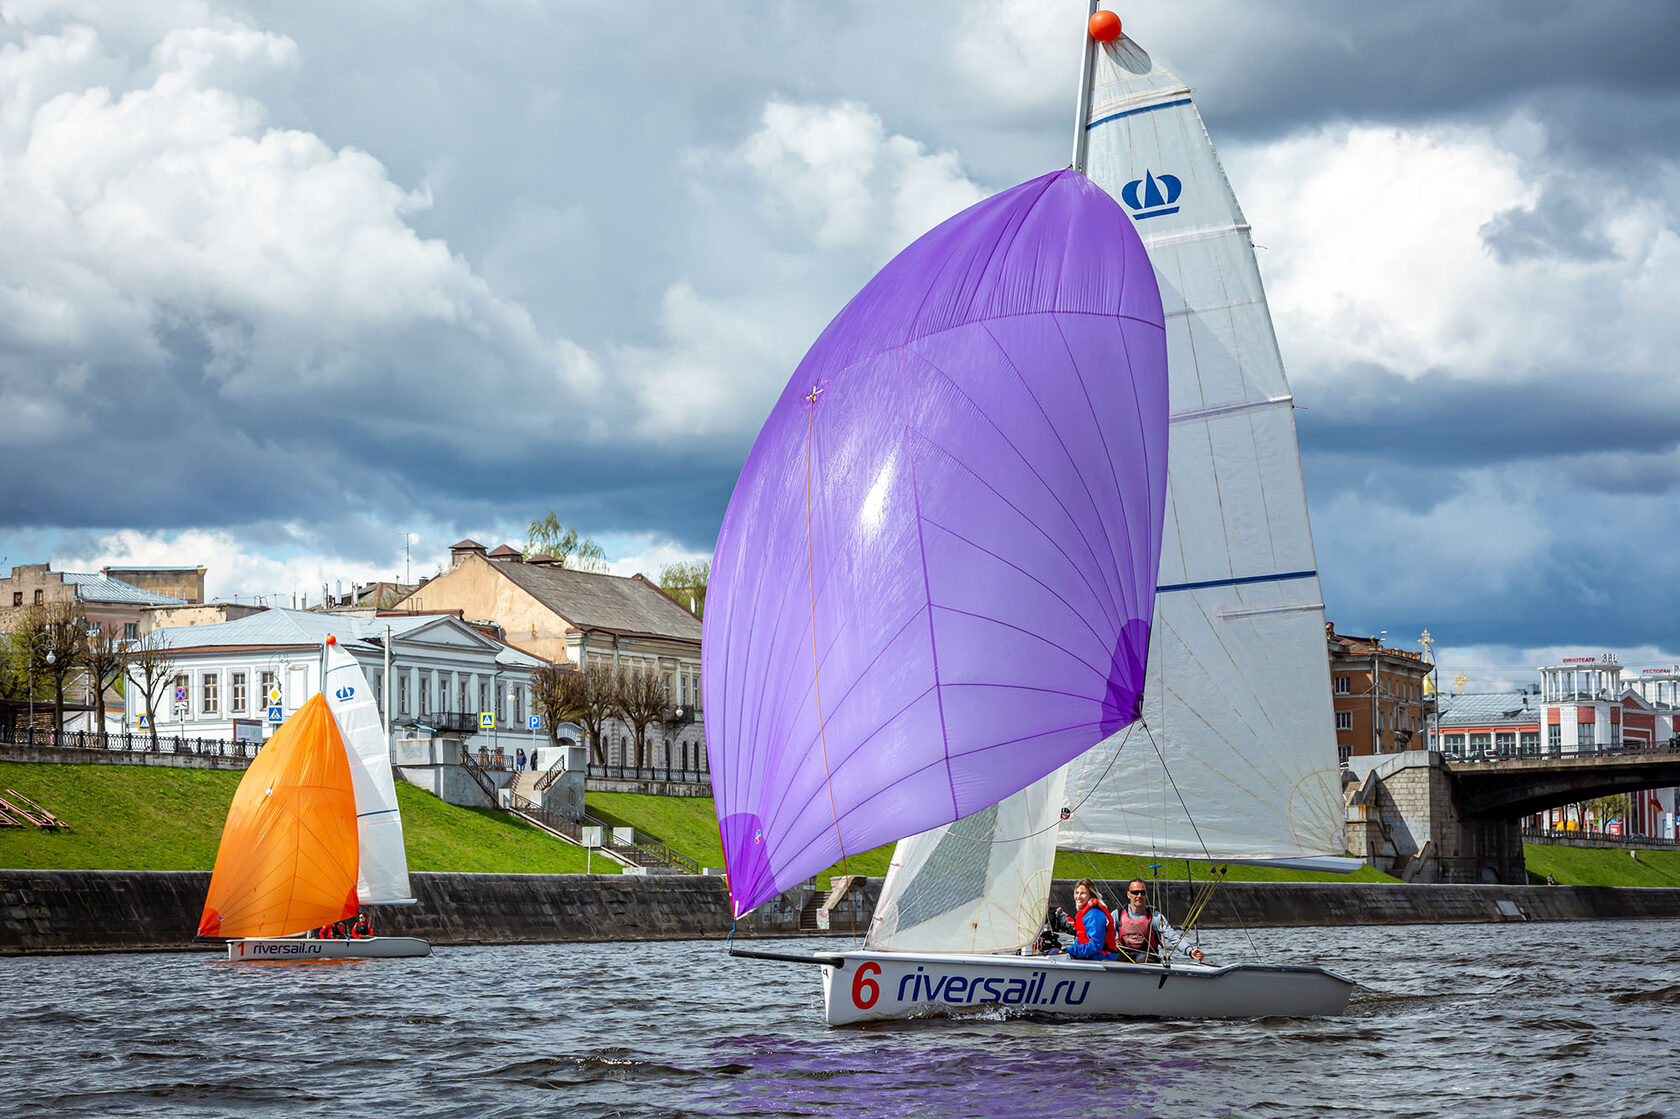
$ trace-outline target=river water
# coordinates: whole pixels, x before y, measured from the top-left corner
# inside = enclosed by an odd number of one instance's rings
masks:
[[[1332,1019],[1216,1022],[967,1020],[833,1030],[822,1025],[816,967],[732,959],[714,942],[440,948],[431,958],[306,965],[232,965],[202,953],[0,958],[0,1116],[510,1116],[731,1115],[1128,1116],[1205,1115],[1680,1115],[1680,921],[1267,930],[1207,932],[1201,941],[1213,962],[1319,963],[1360,981],[1348,1016]],[[782,951],[851,944],[844,940],[777,941]]]

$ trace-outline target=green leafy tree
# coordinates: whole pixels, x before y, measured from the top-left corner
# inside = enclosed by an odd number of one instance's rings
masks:
[[[544,553],[560,561],[563,566],[583,571],[605,571],[607,567],[604,549],[593,538],[582,535],[574,528],[561,523],[551,508],[544,517],[530,522],[525,553],[527,558]]]
[[[680,603],[688,607],[698,617],[703,617],[710,570],[710,560],[677,562],[666,566],[659,573],[658,584],[662,590]]]

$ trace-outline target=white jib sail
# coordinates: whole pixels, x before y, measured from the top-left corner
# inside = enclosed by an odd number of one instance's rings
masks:
[[[1089,850],[1255,860],[1344,854],[1344,811],[1335,741],[1322,602],[1298,452],[1292,405],[1248,229],[1187,86],[1125,37],[1104,46],[1096,59],[1087,130],[1087,174],[1116,198],[1132,217],[1156,269],[1166,312],[1171,414],[1167,512],[1142,726],[1116,757],[1122,733],[1069,765],[1068,796],[1075,811],[1063,830],[1063,845]]]
[[[328,645],[323,691],[350,758],[359,840],[358,899],[364,904],[412,903],[400,815],[398,809],[388,743],[373,692],[356,660],[337,643]]]
[[[981,952],[1012,951],[1033,943],[1044,921],[1057,839],[1065,770],[1060,769],[1001,802],[950,824],[898,842],[867,937],[868,948],[885,951],[948,951]]]

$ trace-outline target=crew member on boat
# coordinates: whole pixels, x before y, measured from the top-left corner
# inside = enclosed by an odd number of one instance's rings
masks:
[[[1202,950],[1181,944],[1182,934],[1170,926],[1164,914],[1147,904],[1147,886],[1142,879],[1133,879],[1127,886],[1127,905],[1114,915],[1118,942],[1118,958],[1132,962],[1158,962],[1163,949],[1169,954],[1177,950],[1199,962],[1203,959]]]
[[[1065,949],[1069,958],[1095,960],[1115,960],[1117,956],[1116,926],[1111,912],[1101,899],[1091,878],[1084,878],[1075,884],[1073,895],[1076,911],[1071,923],[1076,942]]]

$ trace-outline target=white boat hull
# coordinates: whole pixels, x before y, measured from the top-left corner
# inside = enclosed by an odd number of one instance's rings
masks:
[[[425,939],[406,937],[375,937],[359,939],[308,939],[296,937],[276,937],[272,938],[238,938],[227,941],[229,961],[264,962],[308,961],[331,959],[423,957],[430,954],[431,946]]]
[[[860,951],[836,953],[842,965],[822,967],[826,1022],[831,1026],[966,1013],[992,1008],[1033,1016],[1208,1018],[1328,1016],[1344,1013],[1355,983],[1318,967],[1241,965],[1216,967],[1184,961],[1169,966],[1072,960],[1064,956],[1038,957]]]

